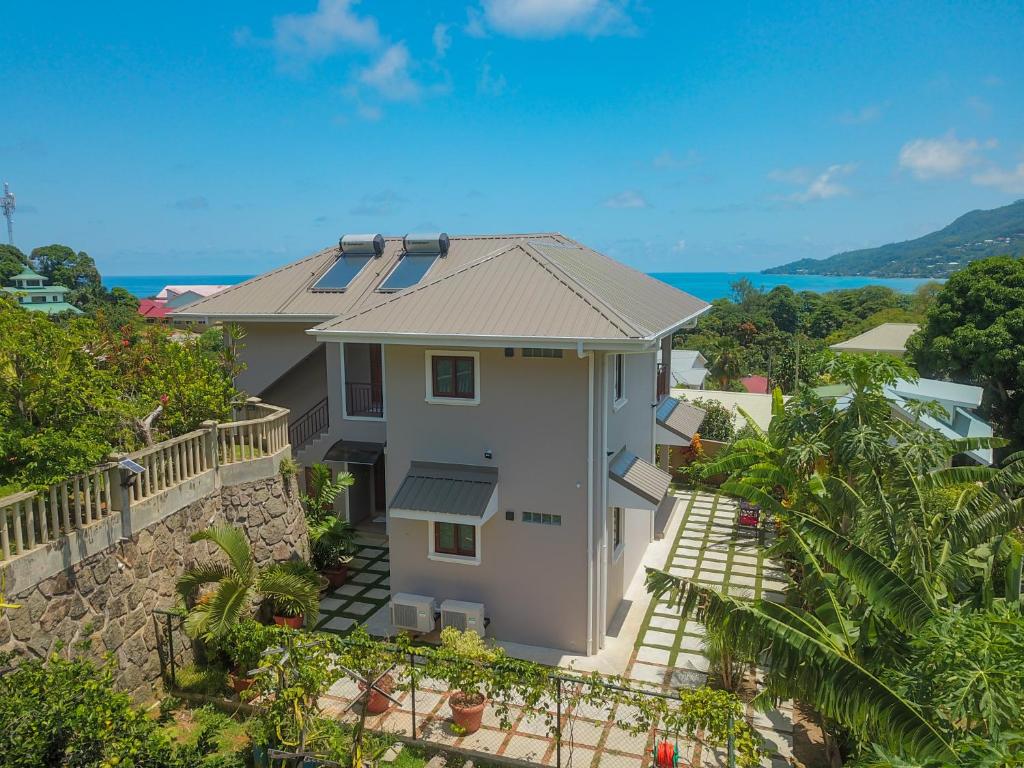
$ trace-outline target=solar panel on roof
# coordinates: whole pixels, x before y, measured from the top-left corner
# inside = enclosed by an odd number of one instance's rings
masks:
[[[379,286],[378,291],[385,292],[399,291],[416,284],[424,277],[439,256],[439,253],[410,253],[406,252],[392,271]]]
[[[338,291],[346,289],[351,282],[367,263],[373,259],[373,254],[347,254],[343,253],[323,276],[319,278],[313,286],[313,290],[333,290]]]

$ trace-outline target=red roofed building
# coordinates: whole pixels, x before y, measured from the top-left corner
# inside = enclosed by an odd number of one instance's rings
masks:
[[[164,321],[171,308],[166,306],[166,302],[161,300],[153,299],[143,299],[139,301],[138,313],[148,321],[160,322]]]
[[[767,377],[758,375],[747,376],[742,378],[741,382],[747,392],[758,394],[768,394],[768,381]]]

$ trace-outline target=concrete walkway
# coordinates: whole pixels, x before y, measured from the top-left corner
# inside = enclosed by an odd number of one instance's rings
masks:
[[[640,686],[663,691],[705,684],[710,666],[703,654],[703,626],[694,620],[684,620],[663,601],[653,602],[645,590],[642,571],[626,591],[627,610],[615,637],[607,638],[604,650],[592,656],[574,656],[547,649],[501,642],[510,655],[572,670],[626,675]],[[782,600],[786,577],[777,564],[766,558],[756,539],[736,533],[737,506],[734,500],[702,493],[677,492],[677,510],[665,539],[651,544],[643,563],[743,597]],[[512,728],[502,728],[488,708],[481,731],[466,737],[451,731],[446,690],[426,680],[416,694],[416,735],[429,741],[546,765],[556,765],[557,751],[543,714],[513,707]],[[634,736],[616,723],[631,720],[630,712],[583,707],[567,714],[563,726],[562,764],[586,768],[643,768],[651,764],[650,752],[656,740],[667,736],[653,731]],[[326,605],[318,625],[325,630],[346,633],[355,621],[361,621],[373,635],[393,635],[386,606],[386,583],[387,550],[379,546],[364,553],[353,564],[366,575],[344,593],[332,597],[343,602]],[[764,716],[748,708],[748,718],[765,740],[770,756],[764,761],[765,768],[781,768],[792,754],[792,709],[789,703]],[[411,735],[413,719],[410,694],[399,695],[400,705],[370,722],[370,726]],[[687,765],[726,766],[726,754],[693,740],[679,739],[681,753]],[[340,714],[358,693],[353,682],[339,681],[323,701],[328,711]],[[376,608],[363,617],[354,615],[368,603],[376,603]]]

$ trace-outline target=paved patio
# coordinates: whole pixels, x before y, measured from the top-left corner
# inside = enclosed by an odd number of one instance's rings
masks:
[[[766,558],[756,539],[735,532],[736,501],[699,492],[677,492],[677,512],[666,541],[651,546],[656,558],[646,563],[724,590],[737,597],[783,599],[785,576],[776,563]],[[576,670],[591,668],[632,678],[639,686],[662,691],[705,684],[709,665],[702,651],[703,626],[692,620],[683,621],[664,601],[650,602],[638,581],[629,592],[636,604],[627,619],[628,635],[617,639],[629,644],[622,652],[604,653],[616,668],[611,670],[591,657],[579,657]],[[416,736],[433,742],[553,766],[558,756],[543,713],[513,708],[512,727],[504,730],[488,707],[480,732],[466,737],[451,732],[446,690],[426,680],[416,694]],[[634,736],[615,723],[632,719],[628,711],[583,709],[567,713],[563,722],[562,764],[595,768],[640,768],[651,764],[650,751],[656,739],[664,735],[651,732]],[[388,552],[383,541],[364,544],[356,558],[350,582],[323,601],[318,628],[345,635],[358,620],[374,634],[389,634],[388,611]],[[772,754],[764,761],[765,768],[780,768],[792,754],[792,709],[788,703],[765,716],[748,708],[748,716]],[[401,705],[369,721],[371,727],[412,735],[412,702],[409,692],[398,696]],[[679,740],[681,753],[689,766],[726,766],[725,751],[712,749],[697,740]],[[354,683],[346,680],[337,682],[323,701],[328,711],[340,714],[357,693]],[[509,647],[511,654],[531,658],[537,653],[516,653],[517,648]]]
[[[375,613],[387,605],[390,598],[389,565],[389,552],[385,538],[372,538],[358,541],[356,555],[349,565],[349,576],[345,584],[321,597],[319,617],[315,629],[346,636],[356,623],[364,623]]]

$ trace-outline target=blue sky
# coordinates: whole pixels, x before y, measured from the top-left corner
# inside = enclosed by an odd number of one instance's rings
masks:
[[[792,259],[919,236],[974,208],[991,208],[1024,196],[1024,5],[1019,2],[697,3],[614,0],[466,0],[455,2],[304,0],[290,3],[8,3],[0,32],[4,69],[0,174],[18,195],[15,240],[22,248],[59,241],[90,252],[106,274],[253,273],[304,255],[349,231],[396,234],[425,229],[462,233],[558,230],[651,272],[753,270]]]

